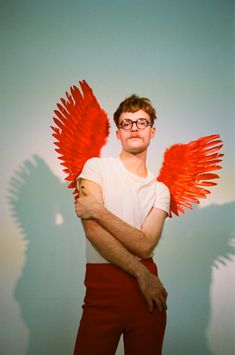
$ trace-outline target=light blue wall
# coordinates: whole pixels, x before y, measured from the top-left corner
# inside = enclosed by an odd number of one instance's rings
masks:
[[[0,313],[1,317],[0,338],[0,355],[66,355],[71,353],[81,311],[85,257],[85,245],[81,226],[74,213],[72,197],[65,184],[53,145],[50,128],[56,103],[68,87],[85,78],[93,88],[100,102],[110,116],[124,97],[133,93],[150,97],[158,112],[158,132],[149,155],[149,166],[157,174],[164,150],[173,143],[185,142],[207,134],[220,133],[224,141],[224,159],[220,182],[203,206],[177,219],[167,221],[162,240],[156,252],[160,273],[169,291],[168,324],[163,355],[232,355],[235,348],[234,338],[235,322],[234,310],[235,288],[233,281],[235,260],[231,241],[234,237],[234,128],[233,83],[234,79],[233,56],[233,1],[212,0],[184,1],[157,0],[81,1],[28,1],[24,0],[1,3],[1,82],[0,179],[2,187],[0,191],[1,225],[0,244]],[[117,154],[119,150],[112,125],[112,134],[103,155]]]

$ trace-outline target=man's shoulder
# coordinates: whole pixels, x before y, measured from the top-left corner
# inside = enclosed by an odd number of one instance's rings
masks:
[[[93,158],[89,158],[86,162],[87,163],[95,163],[100,164],[115,163],[117,159],[116,157],[91,157]]]
[[[156,180],[156,189],[158,193],[162,193],[166,192],[164,193],[169,193],[169,189],[167,185],[162,182]]]
[[[88,159],[85,164],[87,166],[92,167],[96,168],[95,167],[99,168],[106,167],[111,167],[117,164],[117,158],[115,157],[93,157],[89,159]]]

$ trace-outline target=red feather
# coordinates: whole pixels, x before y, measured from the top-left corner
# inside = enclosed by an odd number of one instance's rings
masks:
[[[223,154],[216,153],[221,149],[223,145],[219,135],[212,135],[203,137],[185,144],[175,144],[166,150],[164,156],[163,164],[158,177],[157,180],[162,182],[168,186],[171,195],[170,214],[171,218],[173,213],[179,216],[179,212],[185,213],[184,207],[192,209],[192,203],[199,203],[198,198],[206,198],[206,195],[210,193],[210,191],[204,189],[203,186],[213,186],[217,184],[215,182],[207,181],[219,178],[219,175],[212,173],[211,172],[222,168],[217,164],[223,159],[217,159],[223,157]]]
[[[74,194],[76,199],[78,193],[76,186],[76,178],[80,173],[86,161],[90,158],[100,156],[101,150],[106,143],[109,133],[110,127],[107,114],[105,112],[100,106],[92,90],[88,85],[85,80],[79,82],[81,87],[81,93],[76,86],[70,87],[70,93],[66,92],[66,99],[61,98],[61,103],[57,103],[57,108],[54,112],[56,116],[53,119],[57,127],[51,126],[53,132],[52,136],[57,140],[53,143],[58,147],[55,149],[60,155],[58,159],[62,160],[61,164],[67,169],[62,170],[67,174],[65,180],[72,182],[67,186],[70,188],[75,188]]]

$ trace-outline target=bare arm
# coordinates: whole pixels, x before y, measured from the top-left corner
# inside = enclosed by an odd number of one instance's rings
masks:
[[[92,218],[101,226],[109,232],[127,248],[131,252],[141,258],[146,258],[150,256],[153,250],[159,241],[165,220],[167,216],[167,213],[160,209],[152,208],[143,225],[141,230],[133,227],[126,223],[106,209],[98,200],[94,201],[94,196],[89,192],[95,183],[88,181],[90,182],[85,182],[86,187],[83,189],[85,196],[80,202],[83,208],[81,211],[77,211],[79,216],[79,212],[82,213],[82,218]],[[84,180],[82,180],[80,185],[84,185]]]
[[[150,213],[147,217],[143,225],[141,230],[135,228],[131,226],[123,221],[106,209],[101,205],[94,212],[93,218],[104,228],[109,232],[126,247],[129,251],[143,259],[149,257],[157,244],[160,238],[166,216],[168,215],[163,210],[153,208]]]
[[[139,286],[147,301],[150,311],[152,311],[155,302],[160,311],[166,309],[166,299],[167,293],[158,277],[154,275],[131,253],[111,234],[101,226],[93,219],[86,219],[82,221],[86,236],[92,244],[99,252],[102,256],[113,264],[121,268],[121,269],[135,277],[139,285]],[[102,195],[100,186],[85,179],[83,183],[92,193],[97,201],[102,204]]]

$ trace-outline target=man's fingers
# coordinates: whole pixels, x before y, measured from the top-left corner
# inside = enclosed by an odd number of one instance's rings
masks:
[[[166,310],[167,310],[166,297],[161,293],[157,295],[155,295],[154,300],[155,305],[156,305],[160,312],[162,312]]]
[[[157,307],[160,312],[163,312],[164,309],[162,304],[159,298],[157,296],[156,298],[155,296],[154,301]]]
[[[164,310],[167,310],[166,297],[162,295],[160,295],[159,298],[162,306]]]
[[[162,296],[157,296],[153,299],[147,299],[148,306],[150,313],[152,313],[155,305],[156,305],[156,306],[160,312],[162,312],[166,310],[167,310],[167,306],[165,300],[166,299]]]
[[[164,288],[162,291],[162,295],[166,298],[167,298],[168,294],[166,290]]]

